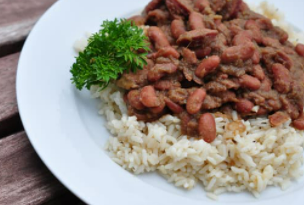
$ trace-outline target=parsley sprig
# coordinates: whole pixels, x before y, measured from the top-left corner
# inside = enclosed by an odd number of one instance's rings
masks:
[[[83,52],[80,52],[78,57],[76,57],[76,61],[72,66],[70,71],[72,74],[72,81],[76,86],[76,88],[80,90],[84,87],[88,89],[93,85],[99,85],[103,90],[112,80],[116,80],[124,71],[131,72],[129,71],[135,72],[139,69],[142,69],[145,64],[147,64],[146,60],[147,52],[149,49],[147,41],[147,37],[143,34],[143,30],[135,26],[133,26],[131,22],[124,19],[119,20],[115,19],[114,21],[104,21],[99,32],[92,35],[88,40],[88,45]],[[144,50],[144,53],[137,53],[139,49]]]

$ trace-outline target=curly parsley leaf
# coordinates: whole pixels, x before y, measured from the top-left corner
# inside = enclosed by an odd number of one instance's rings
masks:
[[[114,21],[104,21],[99,32],[92,35],[88,40],[88,45],[83,52],[80,52],[78,57],[76,57],[76,61],[72,66],[70,71],[72,74],[72,83],[74,83],[77,89],[81,90],[85,86],[88,90],[93,85],[97,85],[104,89],[112,80],[116,80],[124,71],[131,72],[129,71],[135,72],[139,69],[143,69],[143,66],[147,64],[146,59],[147,53],[149,49],[147,41],[147,37],[143,34],[143,30],[135,26],[133,26],[131,22],[124,19],[119,20],[115,19]],[[138,53],[139,49],[145,52]]]

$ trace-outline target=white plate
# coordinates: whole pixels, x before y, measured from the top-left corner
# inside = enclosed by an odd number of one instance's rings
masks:
[[[97,114],[97,101],[91,99],[88,91],[79,92],[71,85],[69,69],[74,61],[75,53],[72,48],[75,40],[84,35],[85,31],[96,32],[103,20],[125,17],[141,9],[147,4],[147,0],[61,0],[45,13],[33,29],[24,46],[19,63],[17,77],[17,94],[20,113],[27,133],[36,151],[47,166],[59,180],[84,201],[90,204],[140,204],[154,205],[169,204],[182,205],[239,203],[250,202],[256,204],[268,204],[270,199],[274,204],[297,204],[304,200],[304,183],[303,179],[284,192],[277,188],[269,188],[256,200],[251,194],[247,193],[221,195],[219,201],[215,202],[208,199],[200,186],[191,191],[186,191],[176,188],[161,177],[156,174],[150,174],[135,176],[115,164],[107,155],[103,148],[109,134],[103,125],[105,120]],[[286,13],[287,20],[300,28],[304,30],[301,16],[303,16],[304,1],[271,0],[282,10]]]

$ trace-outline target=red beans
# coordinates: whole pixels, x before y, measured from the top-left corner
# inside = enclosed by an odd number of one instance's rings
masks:
[[[265,74],[263,68],[259,65],[254,65],[253,67],[252,74],[253,76],[262,81],[263,80],[265,79]]]
[[[177,66],[171,63],[168,63],[164,64],[156,64],[153,68],[149,70],[148,75],[148,80],[152,82],[156,82],[157,81],[161,78],[166,74],[171,74],[176,72],[177,68]]]
[[[140,92],[137,90],[131,90],[127,95],[128,102],[129,102],[132,107],[138,110],[141,110],[145,108],[145,107],[141,101],[140,100]]]
[[[247,29],[251,31],[252,33],[252,37],[257,43],[261,43],[262,41],[262,36],[261,31],[258,24],[253,20],[248,20],[245,25],[245,29]]]
[[[157,50],[163,47],[171,46],[166,36],[160,28],[154,26],[150,26],[148,31],[148,35],[151,41],[154,42],[154,45]]]
[[[255,64],[259,64],[260,62],[260,58],[261,58],[260,54],[258,50],[256,50],[253,55],[252,58],[252,63]]]
[[[298,54],[299,55],[303,57],[304,57],[304,45],[299,43],[298,45],[297,43],[297,47],[296,45],[295,49]]]
[[[143,105],[150,108],[153,107],[158,107],[160,104],[160,102],[156,95],[156,94],[155,90],[153,86],[147,86],[143,87],[140,93],[140,99]]]
[[[174,102],[168,98],[165,98],[165,102],[169,109],[173,112],[177,114],[178,114],[182,113],[184,109],[179,105]]]
[[[193,30],[206,28],[205,27],[203,20],[203,16],[199,13],[195,12],[191,12],[189,16],[189,21],[190,29]]]
[[[188,113],[190,114],[194,114],[198,113],[201,108],[203,103],[206,96],[206,91],[204,89],[200,88],[198,89],[197,89],[191,94],[190,95],[187,100],[186,108]]]
[[[210,57],[205,59],[200,63],[195,72],[196,76],[202,78],[209,73],[213,71],[219,66],[220,62],[220,58],[217,56],[212,56]]]
[[[157,81],[154,85],[155,89],[160,90],[169,90],[175,87],[180,87],[181,85],[180,83],[176,81],[166,80],[161,80]]]
[[[252,110],[254,106],[254,104],[250,101],[246,99],[240,99],[239,102],[238,102],[234,105],[236,105],[236,110],[241,113],[244,114],[249,114]]]
[[[232,63],[238,60],[246,60],[250,59],[253,55],[255,51],[255,45],[251,42],[247,42],[247,43],[237,46],[230,47],[224,50],[223,55],[222,53],[221,60],[225,63]]]
[[[181,56],[180,55],[173,47],[169,46],[170,47],[166,47],[160,48],[156,54],[155,58],[156,56],[156,58],[161,57],[170,57],[170,56],[177,59]]]
[[[279,126],[289,120],[290,118],[286,113],[279,111],[274,114],[269,116],[268,119],[269,117],[269,121],[271,125],[271,126],[275,127]]]
[[[249,31],[242,31],[236,35],[234,36],[236,37],[234,37],[232,42],[234,46],[245,44],[247,42],[251,42],[252,40],[252,36]]]
[[[180,36],[177,40],[177,44],[184,45],[189,45],[190,43],[196,45],[196,44],[200,44],[206,37],[216,37],[218,33],[218,31],[217,30],[203,29],[199,29],[195,30],[189,31],[181,35]]]
[[[261,82],[256,78],[249,75],[245,75],[247,74],[244,75],[240,77],[240,81],[241,87],[246,88],[250,90],[258,90],[261,86]]]
[[[196,56],[195,52],[194,52],[187,48],[182,48],[182,52],[183,58],[184,61],[190,64],[196,64],[198,60]]]
[[[282,51],[278,51],[276,56],[275,59],[277,62],[283,64],[286,68],[290,70],[293,65],[292,59],[284,52]]]
[[[210,143],[214,141],[216,137],[216,126],[214,117],[209,113],[202,114],[199,120],[198,126],[199,134],[200,139],[203,139],[205,142]]]
[[[290,90],[291,86],[291,81],[288,69],[287,69],[281,64],[277,64],[279,63],[272,65],[272,69],[274,81],[274,87],[278,92],[283,93],[288,93]]]
[[[196,53],[197,58],[201,58],[200,59],[205,57],[209,55],[211,53],[212,49],[209,47],[206,47],[202,48],[194,49],[195,55]]]
[[[155,114],[159,114],[159,113],[163,112],[164,109],[166,105],[164,101],[165,100],[160,100],[160,105],[156,107],[152,107],[151,106],[150,111]]]
[[[186,27],[184,23],[184,21],[177,19],[175,20],[173,20],[171,24],[171,32],[174,38],[177,39],[181,36],[180,35],[184,34],[186,31]]]

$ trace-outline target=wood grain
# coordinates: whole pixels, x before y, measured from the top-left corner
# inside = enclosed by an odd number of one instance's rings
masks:
[[[19,117],[16,99],[15,83],[16,77],[16,73],[17,65],[19,57],[19,52],[2,58],[0,58],[0,138],[23,129],[22,124]]]
[[[63,186],[49,171],[36,154],[24,132],[19,133],[0,140],[0,204],[10,204],[19,205],[29,204],[33,205],[40,204],[84,204]]]
[[[0,56],[8,55],[9,54],[20,50],[26,37],[35,23],[44,12],[48,8],[57,0],[10,0],[12,1],[4,0],[0,0],[0,52]]]

